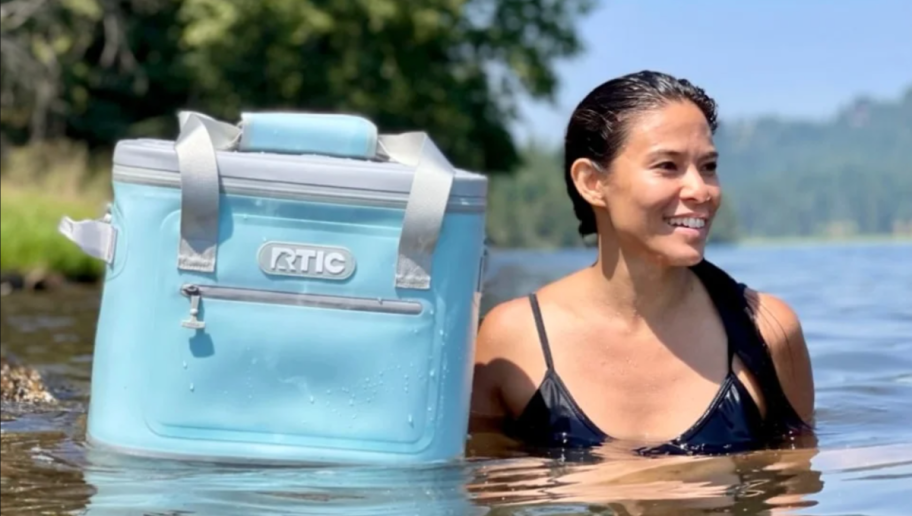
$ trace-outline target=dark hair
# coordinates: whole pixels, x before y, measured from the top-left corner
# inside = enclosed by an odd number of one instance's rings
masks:
[[[607,169],[618,154],[624,143],[627,133],[628,123],[632,115],[660,107],[674,101],[691,101],[704,113],[713,133],[717,127],[716,103],[700,88],[683,79],[678,79],[669,75],[652,71],[642,71],[610,80],[598,86],[580,102],[570,119],[565,138],[564,171],[567,191],[573,203],[574,211],[580,223],[579,230],[582,237],[596,232],[595,216],[591,206],[577,191],[570,173],[571,166],[577,159],[588,158]]]

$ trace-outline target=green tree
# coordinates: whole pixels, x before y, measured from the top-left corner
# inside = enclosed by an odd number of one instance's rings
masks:
[[[726,243],[735,242],[739,237],[739,230],[738,217],[736,211],[725,197],[713,220],[709,236],[709,242],[714,243]]]
[[[877,101],[861,98],[851,103],[828,120],[815,123],[768,118],[722,125],[715,139],[721,155],[720,170],[726,189],[726,196],[737,213],[740,226],[745,234],[764,236],[797,236],[890,233],[899,227],[912,223],[912,167],[912,86],[900,98],[892,101]]]
[[[510,171],[520,160],[508,128],[516,116],[515,101],[522,93],[537,99],[550,99],[559,83],[552,64],[583,50],[574,27],[578,18],[591,10],[592,0],[80,0],[11,0],[2,2],[4,135],[15,141],[64,135],[104,147],[125,135],[172,136],[177,109],[198,109],[226,119],[236,119],[242,110],[284,109],[357,113],[373,119],[383,131],[428,130],[458,166],[489,172]]]
[[[571,201],[567,194],[562,169],[560,152],[548,150],[544,144],[532,142],[521,153],[523,166],[512,175],[493,177],[489,188],[488,235],[493,244],[500,247],[518,248],[525,247],[546,247],[555,248],[580,246],[584,243],[578,232],[578,222],[574,214]]]

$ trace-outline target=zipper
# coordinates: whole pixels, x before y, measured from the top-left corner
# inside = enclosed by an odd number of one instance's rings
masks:
[[[180,293],[189,299],[189,317],[182,321],[182,326],[192,329],[205,329],[205,322],[199,319],[200,307],[203,299],[208,299],[252,303],[257,303],[358,311],[403,315],[420,315],[424,309],[419,301],[377,298],[339,296],[305,293],[299,293],[217,286],[190,284],[181,286]]]

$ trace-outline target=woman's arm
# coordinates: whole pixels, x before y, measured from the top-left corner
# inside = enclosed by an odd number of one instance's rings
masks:
[[[475,343],[475,359],[471,400],[470,423],[470,431],[474,432],[495,431],[507,412],[501,394],[502,372],[497,371],[497,362],[501,357],[504,346],[503,341],[507,333],[502,306],[497,306],[490,311],[482,321]]]
[[[518,298],[499,305],[488,312],[481,324],[476,340],[470,427],[482,431],[500,431],[504,419],[519,412],[535,390],[535,386],[526,371],[542,361],[535,339],[534,321],[528,301],[524,298]]]

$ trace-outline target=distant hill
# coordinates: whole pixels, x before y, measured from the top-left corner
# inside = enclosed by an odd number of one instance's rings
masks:
[[[912,86],[898,101],[886,102],[859,98],[828,121],[817,123],[769,119],[721,125],[715,142],[720,150],[720,173],[737,213],[742,234],[762,236],[859,234],[912,232]]]
[[[912,234],[912,85],[898,100],[884,101],[859,98],[825,122],[812,122],[767,118],[721,124],[715,140],[720,152],[720,175],[727,200],[713,230],[713,239],[730,241],[743,237],[842,237],[873,234]],[[581,244],[562,176],[560,151],[550,151],[535,143],[524,151],[525,167],[510,176],[492,178],[488,231],[493,244],[509,247],[567,247]]]

